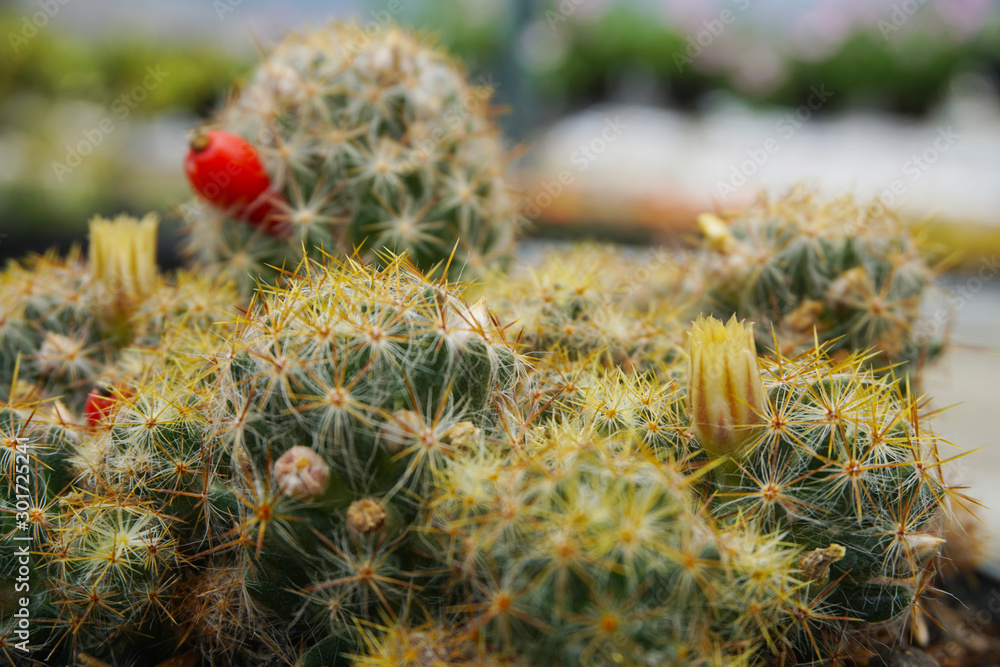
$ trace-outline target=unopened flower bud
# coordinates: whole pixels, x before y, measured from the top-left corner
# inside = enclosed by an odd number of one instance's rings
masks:
[[[118,297],[125,297],[134,301],[144,298],[153,292],[159,279],[156,261],[157,231],[158,220],[152,213],[140,220],[126,216],[121,216],[111,221],[96,216],[90,224],[89,269],[105,290]]]
[[[700,231],[707,241],[712,249],[726,254],[731,248],[734,241],[733,237],[726,223],[716,215],[708,213],[702,213],[697,218],[697,224]]]
[[[688,400],[693,429],[702,447],[715,456],[733,455],[754,439],[764,409],[765,395],[751,326],[738,322],[734,315],[726,325],[714,318],[699,318],[694,324],[689,336],[690,367]]]
[[[353,502],[347,509],[347,522],[349,527],[356,532],[363,535],[369,535],[379,531],[385,525],[387,514],[385,507],[378,501],[372,498],[366,498]]]
[[[304,500],[314,498],[321,495],[325,491],[329,477],[330,468],[317,452],[307,447],[301,446],[294,446],[279,457],[273,466],[274,477],[277,483],[279,491],[285,496]]]

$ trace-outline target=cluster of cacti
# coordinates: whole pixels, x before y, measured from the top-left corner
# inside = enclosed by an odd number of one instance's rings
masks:
[[[142,660],[179,642],[213,661],[245,663],[264,651],[318,666],[355,656],[360,664],[387,664],[418,651],[455,664],[503,664],[507,659],[562,664],[752,664],[772,655],[823,657],[859,628],[903,616],[927,581],[949,495],[931,437],[889,380],[879,380],[854,357],[834,366],[817,354],[758,363],[749,328],[715,321],[695,323],[688,349],[675,348],[673,365],[657,360],[656,372],[626,373],[595,357],[571,359],[556,353],[530,365],[505,338],[504,326],[481,305],[467,306],[453,286],[428,280],[400,258],[379,269],[350,261],[303,264],[282,288],[264,289],[235,327],[220,328],[220,340],[198,335],[145,369],[94,428],[64,427],[30,403],[5,405],[5,434],[42,443],[32,460],[36,584],[31,607],[34,621],[45,628],[54,663],[82,653],[105,660]]]
[[[774,334],[784,355],[796,354],[813,347],[816,341],[829,344],[830,354],[872,349],[875,354],[869,363],[883,369],[893,366],[896,376],[913,375],[925,361],[939,353],[944,343],[921,335],[917,327],[926,294],[935,277],[913,236],[880,200],[861,207],[848,197],[823,202],[801,187],[778,199],[761,198],[755,205],[723,217],[705,213],[698,219],[704,238],[703,273],[708,306],[723,319],[733,314],[759,323],[757,333],[761,344],[774,348]]]
[[[290,36],[276,45],[210,125],[194,137],[187,171],[201,198],[185,208],[191,252],[198,261],[233,276],[247,288],[261,275],[271,276],[270,266],[295,265],[303,248],[314,254],[316,248],[348,254],[359,247],[368,259],[385,250],[409,254],[410,260],[424,270],[451,262],[450,277],[479,275],[510,252],[518,223],[517,208],[503,177],[505,155],[489,107],[491,87],[470,85],[456,62],[422,38],[391,25],[369,37],[358,25],[337,22]]]
[[[47,509],[36,548],[40,603],[35,619],[48,624],[63,650],[105,655],[97,645],[109,637],[119,638],[118,651],[142,656],[137,640],[149,634],[187,642],[213,658],[243,659],[262,645],[290,649],[292,636],[321,653],[329,643],[358,647],[361,635],[354,619],[389,614],[410,598],[421,599],[415,573],[429,569],[427,556],[415,545],[434,474],[484,433],[500,434],[523,371],[519,357],[483,306],[467,306],[447,284],[429,281],[401,259],[392,259],[380,270],[355,263],[305,264],[289,285],[262,293],[235,326],[218,328],[219,337],[188,336],[188,349],[175,349],[144,368],[92,429],[79,428],[58,451],[56,467],[37,457],[31,473],[42,484],[36,502]],[[10,432],[44,444],[52,440],[43,430],[12,425]],[[10,415],[22,415],[30,406],[9,406]]]
[[[282,43],[219,121],[254,141],[263,161],[250,180],[209,198],[229,211],[200,206],[191,222],[212,272],[162,277],[156,272],[153,222],[94,223],[89,260],[47,256],[1,274],[0,355],[0,531],[9,538],[30,535],[29,563],[0,559],[0,654],[16,664],[85,665],[302,665],[747,665],[837,661],[852,640],[908,617],[931,581],[952,496],[934,440],[914,399],[870,358],[872,345],[894,362],[919,359],[908,333],[930,274],[895,219],[844,204],[817,206],[795,195],[726,222],[701,218],[709,247],[698,257],[668,254],[645,259],[593,245],[547,255],[538,268],[487,272],[485,285],[471,286],[421,271],[410,259],[371,247],[369,261],[341,255],[373,223],[372,207],[396,201],[432,217],[430,246],[398,245],[425,267],[447,259],[470,225],[479,230],[452,260],[481,270],[512,224],[497,171],[498,143],[482,113],[433,129],[469,89],[443,57],[394,29],[349,49],[358,33],[338,24]],[[310,251],[270,282],[254,280],[250,303],[237,308],[238,282],[261,275],[260,260],[286,262],[296,246]],[[244,150],[226,135],[201,136],[213,160]],[[711,309],[757,319],[757,330],[735,320],[691,319]],[[426,136],[437,137],[425,161],[400,168]],[[473,202],[444,193],[464,178]],[[365,163],[386,157],[394,167],[373,175]],[[779,349],[759,358],[754,332]],[[30,652],[18,647],[29,616]]]
[[[825,660],[845,648],[844,640],[862,627],[904,617],[930,581],[952,492],[942,475],[936,439],[919,420],[916,403],[901,397],[891,381],[875,377],[856,355],[834,365],[817,353],[758,362],[749,328],[713,321],[696,323],[690,337],[689,371],[673,368],[674,382],[607,370],[598,363],[555,362],[566,371],[542,403],[556,405],[519,440],[489,446],[452,466],[441,482],[435,520],[440,542],[450,547],[451,572],[461,572],[467,594],[484,598],[468,605],[469,625],[504,645],[515,645],[536,664],[755,664],[768,654]],[[523,407],[537,413],[539,398],[525,395]]]

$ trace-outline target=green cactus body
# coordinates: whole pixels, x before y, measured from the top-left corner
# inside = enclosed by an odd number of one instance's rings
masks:
[[[727,325],[697,322],[691,336],[692,364],[689,393],[690,415],[698,442],[720,463],[709,490],[713,495],[713,513],[720,517],[735,516],[766,533],[776,532],[803,550],[798,569],[834,623],[827,629],[813,607],[808,616],[815,627],[799,640],[817,643],[817,637],[834,644],[842,622],[856,625],[897,619],[908,610],[930,574],[942,540],[936,537],[949,513],[952,492],[942,477],[935,436],[921,424],[915,400],[902,396],[891,378],[878,378],[858,354],[834,365],[817,350],[792,360],[780,357],[758,360],[763,369],[744,367],[744,352],[754,350],[749,328],[733,320]],[[727,430],[738,434],[737,445],[721,452],[713,438],[726,437]],[[743,390],[744,374],[755,376],[760,390]],[[726,420],[742,409],[748,418],[734,425]],[[707,354],[713,358],[712,364],[697,361]]]
[[[78,252],[71,252],[63,261],[51,254],[35,258],[24,266],[13,262],[0,276],[0,290],[4,294],[0,330],[0,397],[8,397],[17,370],[17,379],[30,383],[40,382],[52,394],[58,395],[101,373],[108,361],[108,348],[102,339],[100,321],[93,313],[90,299],[92,279]],[[86,393],[87,389],[74,393],[77,404]]]
[[[927,340],[919,328],[922,299],[933,284],[934,274],[922,257],[918,245],[900,221],[879,202],[861,208],[848,198],[822,203],[805,190],[798,189],[775,201],[764,199],[748,209],[728,215],[726,221],[707,214],[699,219],[706,242],[702,258],[709,306],[723,320],[733,314],[759,323],[756,332],[762,346],[773,347],[772,326],[781,352],[790,357],[814,347],[814,333],[833,355],[872,350],[877,354],[868,362],[879,369],[894,366],[896,375],[913,377],[925,361],[940,351],[943,342]]]
[[[913,400],[854,353],[835,363],[816,350],[794,357],[758,358],[750,325],[698,319],[681,347],[687,296],[636,306],[618,298],[635,294],[610,269],[621,257],[580,252],[485,291],[500,301],[504,315],[465,301],[461,286],[429,278],[403,257],[385,255],[369,266],[352,259],[305,259],[276,286],[260,286],[240,316],[226,316],[220,300],[199,293],[218,279],[184,274],[137,289],[139,276],[116,278],[114,254],[71,275],[119,295],[101,308],[73,303],[47,321],[38,310],[62,302],[35,289],[32,271],[13,266],[2,278],[20,286],[0,344],[18,347],[26,336],[10,334],[34,312],[27,352],[37,348],[53,322],[96,322],[117,379],[103,416],[81,425],[71,402],[52,398],[51,373],[8,374],[9,397],[0,404],[0,463],[7,478],[16,473],[16,438],[30,440],[30,529],[35,541],[30,607],[39,624],[38,656],[56,664],[93,660],[155,664],[179,645],[213,664],[250,665],[263,656],[306,665],[532,664],[747,665],[826,659],[876,627],[903,619],[930,581],[952,492],[941,476],[935,441]],[[10,642],[14,565],[2,560],[0,641]],[[21,510],[8,486],[0,500],[0,529],[15,532]],[[809,267],[789,259],[782,264],[810,285]],[[522,357],[511,331],[532,354]]]
[[[91,651],[113,640],[120,655],[128,654],[132,642],[143,633],[161,634],[154,608],[169,599],[179,564],[177,545],[170,528],[170,520],[139,497],[73,489],[76,475],[72,455],[87,435],[86,429],[62,421],[67,409],[58,402],[0,403],[0,438],[3,442],[5,477],[0,523],[13,544],[28,547],[27,555],[4,558],[0,583],[3,612],[0,623],[4,633],[18,625],[21,597],[29,601],[31,656],[69,665],[75,651]]]
[[[122,502],[153,508],[177,555],[170,580],[184,579],[201,592],[199,600],[180,596],[166,609],[207,657],[237,659],[225,642],[251,643],[253,635],[282,646],[291,638],[330,637],[345,652],[363,641],[353,620],[392,612],[417,593],[420,570],[440,567],[416,549],[415,529],[425,512],[434,475],[485,433],[500,434],[524,373],[523,362],[484,305],[467,306],[449,284],[429,281],[402,258],[388,258],[381,269],[347,260],[323,266],[306,261],[283,288],[264,289],[237,323],[220,326],[221,341],[194,332],[135,378],[105,421],[69,450],[74,482],[78,489],[111,491]],[[272,616],[291,610],[297,620],[289,625],[273,625]],[[232,615],[219,615],[205,600],[231,607]]]
[[[906,608],[909,597],[896,607],[882,603],[869,592],[877,587],[872,580],[884,581],[885,592],[899,587],[899,582],[918,576],[935,551],[948,488],[938,473],[934,435],[919,429],[912,421],[916,406],[900,398],[894,385],[857,368],[857,362],[831,368],[816,357],[782,367],[769,363],[764,372],[768,398],[763,431],[748,453],[738,458],[739,475],[728,477],[719,495],[722,506],[756,519],[766,529],[787,531],[788,537],[807,550],[841,544],[847,553],[831,566],[831,577],[840,578],[839,591],[857,587],[859,595],[841,595],[846,616],[869,620],[892,609],[894,617]],[[885,609],[874,612],[868,604]]]
[[[570,420],[566,425],[536,428],[512,451],[499,450],[492,444],[457,462],[440,479],[433,523],[444,561],[466,577],[474,602],[459,606],[469,612],[469,624],[501,646],[514,646],[534,664],[661,664],[664,659],[681,664],[734,664],[755,642],[763,643],[754,624],[782,628],[780,595],[792,595],[795,548],[782,543],[779,536],[758,535],[745,523],[727,529],[715,523],[699,503],[697,487],[682,463],[656,458],[632,432],[603,437]]]

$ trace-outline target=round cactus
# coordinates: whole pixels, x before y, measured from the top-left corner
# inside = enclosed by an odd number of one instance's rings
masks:
[[[510,252],[520,216],[503,177],[504,152],[489,106],[491,87],[470,85],[460,67],[451,58],[420,37],[391,25],[369,39],[351,23],[335,23],[293,34],[276,45],[209,127],[195,135],[188,161],[193,183],[203,198],[183,209],[190,230],[189,247],[194,258],[236,278],[248,292],[260,276],[273,276],[269,266],[295,265],[303,250],[317,257],[321,249],[350,255],[359,247],[366,258],[376,259],[380,252],[408,253],[410,260],[424,270],[450,262],[451,277],[479,275]],[[214,146],[223,142],[241,147],[223,152]]]
[[[434,474],[486,432],[500,434],[523,373],[521,360],[483,304],[468,306],[448,283],[430,281],[400,257],[379,269],[349,260],[320,266],[308,261],[281,287],[260,291],[244,316],[219,340],[196,336],[134,378],[90,436],[74,446],[69,457],[77,489],[105,491],[158,509],[177,547],[178,563],[170,569],[201,593],[196,599],[181,595],[169,609],[184,635],[211,659],[244,659],[240,651],[260,640],[277,645],[286,637],[324,637],[337,642],[341,652],[360,647],[363,638],[353,620],[394,612],[420,589],[414,578],[435,567],[413,545]],[[291,609],[298,621],[276,627],[272,618]]]
[[[817,350],[792,360],[781,357],[757,360],[750,328],[732,319],[727,325],[712,320],[696,322],[690,337],[691,361],[688,396],[691,423],[700,445],[720,463],[714,485],[715,512],[721,516],[736,515],[768,532],[779,531],[804,551],[800,567],[824,589],[822,602],[835,618],[828,634],[834,637],[840,628],[836,621],[881,622],[902,616],[926,582],[942,541],[937,536],[949,511],[952,492],[943,477],[936,439],[921,420],[916,401],[901,396],[891,379],[876,377],[858,354],[832,364]]]
[[[432,547],[453,574],[457,608],[465,611],[469,628],[500,646],[514,647],[534,664],[738,664],[766,644],[759,627],[779,635],[788,624],[786,604],[795,597],[795,549],[782,543],[779,535],[760,535],[745,524],[723,528],[699,504],[696,480],[681,461],[658,459],[632,432],[604,438],[572,418],[564,425],[534,428],[513,450],[490,445],[460,459],[440,477],[432,523],[438,544]]]
[[[781,353],[789,357],[813,348],[815,338],[828,345],[828,353],[846,355],[855,351],[873,351],[869,364],[884,370],[892,366],[897,376],[913,375],[927,359],[940,352],[943,343],[916,334],[923,298],[933,285],[934,273],[922,256],[916,241],[895,215],[878,202],[864,207],[847,198],[825,203],[804,189],[796,189],[780,199],[763,198],[755,205],[722,218],[706,213],[698,219],[705,240],[702,258],[709,306],[722,320],[734,315],[757,323],[756,333],[762,346],[774,347],[774,335]]]

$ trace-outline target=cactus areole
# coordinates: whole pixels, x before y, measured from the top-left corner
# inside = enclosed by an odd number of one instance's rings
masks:
[[[235,134],[219,130],[200,130],[194,134],[189,143],[189,151],[185,160],[185,171],[194,190],[209,203],[237,218],[262,229],[273,236],[281,236],[287,225],[281,218],[280,195],[273,190],[270,179],[254,147],[245,139]]]

